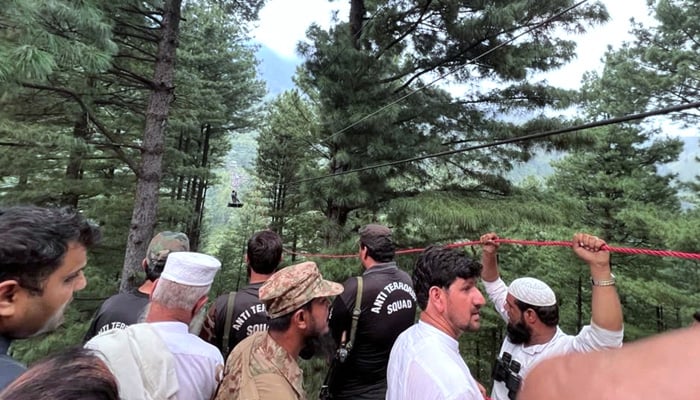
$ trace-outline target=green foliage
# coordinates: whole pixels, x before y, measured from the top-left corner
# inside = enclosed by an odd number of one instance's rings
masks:
[[[38,340],[17,343],[14,351],[23,360],[34,360],[53,350],[79,342],[86,328],[85,324],[102,301],[118,290],[126,241],[129,231],[142,150],[146,104],[153,84],[152,79],[159,32],[152,23],[162,18],[163,4],[128,0],[109,2],[52,0],[48,1],[9,1],[0,6],[0,125],[0,201],[4,204],[31,203],[43,205],[73,205],[100,224],[104,233],[103,244],[91,252],[86,276],[90,285],[77,295],[66,325],[57,332]],[[249,131],[256,125],[258,104],[264,93],[264,86],[256,77],[255,49],[249,45],[245,24],[256,15],[262,2],[253,2],[237,11],[232,2],[188,2],[182,11],[185,21],[181,24],[175,85],[177,97],[172,107],[165,136],[163,176],[159,193],[160,211],[157,216],[158,230],[182,230],[190,236],[193,249],[198,248],[207,189],[218,182],[214,170],[222,165],[229,150],[231,135]],[[142,254],[130,267],[139,271]],[[145,277],[138,273],[133,282],[137,284]]]

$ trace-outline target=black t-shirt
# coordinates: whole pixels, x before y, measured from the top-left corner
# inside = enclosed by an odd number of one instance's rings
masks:
[[[263,283],[251,284],[241,289],[236,293],[229,335],[229,353],[241,341],[255,332],[267,330],[268,317],[265,307],[258,298],[258,291]],[[208,312],[201,332],[200,337],[220,349],[225,359],[229,355],[224,353],[223,342],[224,328],[227,312],[227,306],[229,294],[225,294],[218,297]]]
[[[132,324],[138,323],[143,316],[143,314],[149,302],[149,295],[134,289],[133,291],[112,296],[105,301],[95,315],[89,328],[84,337],[83,341],[86,342],[96,335],[112,329],[123,329]]]
[[[416,312],[416,299],[410,276],[404,271],[399,269],[394,262],[376,265],[363,273],[363,285],[360,317],[358,321],[353,347],[346,361],[337,365],[333,381],[330,385],[331,393],[337,398],[343,397],[358,399],[384,399],[386,391],[386,377],[388,361],[392,346],[399,334],[414,324]],[[347,332],[346,337],[349,341],[351,325],[357,290],[357,279],[353,277],[344,282],[344,292],[335,299],[329,326],[336,343],[340,342],[343,330]]]

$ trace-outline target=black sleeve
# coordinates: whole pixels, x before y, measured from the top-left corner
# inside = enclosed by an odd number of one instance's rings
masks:
[[[93,316],[92,320],[88,329],[84,336],[83,341],[83,345],[87,342],[92,338],[97,335],[98,331],[97,325],[98,323],[99,317],[101,314],[102,308],[102,304],[96,311]]]
[[[329,322],[329,326],[332,336],[338,346],[339,346],[343,331],[346,331],[346,340],[349,340],[349,331],[351,327],[352,317],[352,313],[354,306],[357,289],[357,279],[353,277],[344,282],[344,291],[336,297],[333,303],[331,317]]]

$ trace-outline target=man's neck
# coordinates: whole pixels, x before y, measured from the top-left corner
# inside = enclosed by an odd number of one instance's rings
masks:
[[[541,329],[533,330],[531,338],[529,342],[524,346],[526,347],[548,343],[556,335],[557,328],[555,327],[544,326]]]
[[[250,273],[249,283],[252,284],[264,282],[268,280],[272,274],[263,274],[257,273],[251,269],[251,275]]]
[[[297,360],[300,352],[303,347],[303,340],[299,336],[292,333],[292,329],[287,329],[289,330],[283,332],[275,331],[268,331],[269,336],[281,347],[285,349],[290,355],[293,359]]]
[[[430,325],[443,332],[454,339],[457,340],[461,333],[450,326],[446,319],[430,308],[422,312],[420,316],[420,320]]]
[[[146,318],[146,322],[181,322],[189,325],[193,318],[192,313],[188,310],[177,308],[179,309],[168,308],[160,304],[161,303],[150,301],[149,308]]]
[[[365,270],[368,270],[375,267],[380,265],[384,265],[392,261],[382,262],[378,262],[368,256],[362,263]]]
[[[138,289],[138,291],[145,294],[150,296],[154,288],[154,282],[150,280],[146,280]]]

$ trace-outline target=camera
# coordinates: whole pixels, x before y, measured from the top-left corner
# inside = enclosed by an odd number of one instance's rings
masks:
[[[498,358],[494,367],[492,376],[494,381],[503,382],[508,390],[508,398],[511,400],[515,400],[516,397],[521,385],[522,379],[519,373],[521,365],[518,361],[512,360],[512,356],[509,352],[504,352],[501,357]]]
[[[338,362],[343,363],[346,361],[349,354],[349,352],[345,345],[341,345],[337,350],[335,355]]]

